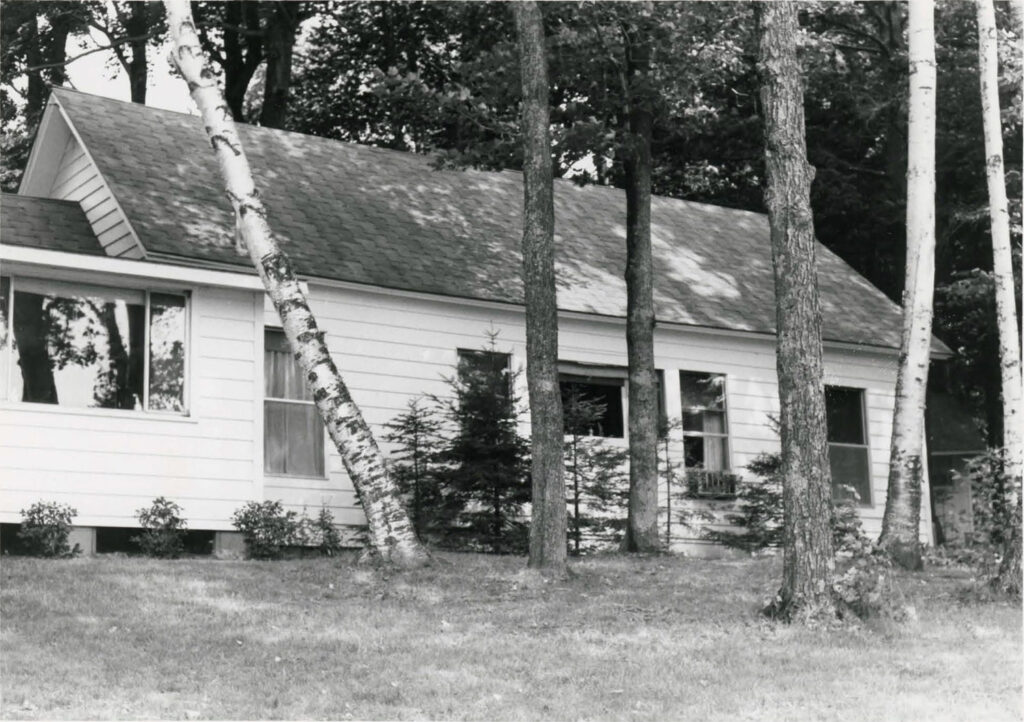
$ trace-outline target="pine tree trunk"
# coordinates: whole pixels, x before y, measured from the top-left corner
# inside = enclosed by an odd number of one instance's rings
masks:
[[[130,41],[131,58],[126,69],[129,78],[131,98],[132,102],[144,105],[146,101],[148,77],[147,40],[142,39]],[[149,3],[139,2],[130,2],[128,19],[125,25],[125,30],[129,37],[143,36],[150,30],[149,25],[151,15]]]
[[[909,569],[920,569],[922,565],[919,536],[924,462],[924,420],[933,313],[935,237],[935,108],[936,72],[933,16],[935,10],[931,0],[917,0],[909,4],[909,97],[906,232],[907,243],[901,351],[897,378],[887,498],[879,543],[899,565]]]
[[[532,476],[532,508],[528,566],[558,575],[566,570],[566,504],[563,459],[563,424],[557,365],[558,337],[554,257],[553,171],[550,140],[548,69],[541,12],[536,2],[517,2],[512,5],[516,25],[523,93],[522,128],[524,155],[523,274],[526,306],[527,376],[531,422]]]
[[[1024,467],[1024,438],[1023,433],[1021,357],[1017,321],[1008,209],[1003,162],[1002,131],[998,93],[998,36],[992,0],[977,0],[979,51],[979,66],[987,181],[993,250],[993,260],[1002,390],[1004,471],[1012,490],[1019,487]],[[1020,499],[1014,490],[1009,499],[1015,510],[1016,524],[1010,535],[1003,561],[995,583],[1003,588],[1020,590]]]
[[[264,206],[257,191],[231,115],[211,70],[206,67],[187,0],[165,0],[168,26],[174,43],[171,58],[188,84],[193,99],[199,109],[235,210],[237,223],[248,252],[280,317],[288,342],[304,372],[323,421],[340,454],[368,519],[370,545],[382,562],[404,567],[421,566],[429,562],[429,555],[417,539],[397,489],[387,471],[383,455],[336,368],[289,261],[272,236]]]
[[[298,2],[278,3],[275,9],[267,19],[264,52],[266,59],[266,70],[263,103],[260,116],[260,125],[275,128],[285,128],[287,117],[291,82],[293,49],[296,34],[302,15],[302,4]]]
[[[770,223],[777,312],[777,371],[779,383],[784,514],[783,547],[783,582],[776,601],[765,611],[784,620],[830,617],[836,613],[832,593],[834,558],[830,525],[831,489],[826,440],[820,306],[815,258],[815,241],[810,196],[813,168],[807,163],[801,73],[795,46],[799,30],[794,2],[757,3],[762,104],[765,124],[766,200]]]
[[[653,300],[653,266],[651,241],[651,144],[653,117],[650,65],[650,39],[642,25],[636,32],[630,33],[627,55],[627,73],[631,94],[624,164],[624,179],[626,195],[626,234],[627,256],[625,277],[627,294],[628,411],[630,485],[627,518],[623,550],[630,552],[651,552],[660,550],[658,526],[657,434],[657,390],[653,343],[655,320]],[[641,13],[651,12],[646,7]]]

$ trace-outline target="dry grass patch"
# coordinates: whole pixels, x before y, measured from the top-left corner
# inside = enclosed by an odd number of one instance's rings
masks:
[[[5,558],[0,563],[0,667],[4,690],[0,714],[5,719],[145,718],[290,719],[781,719],[1021,719],[1021,609],[1002,601],[973,602],[961,592],[968,579],[950,571],[905,576],[901,583],[919,618],[909,624],[878,623],[826,632],[783,627],[763,621],[756,612],[780,577],[777,560],[707,561],[673,557],[634,559],[604,557],[575,562],[571,580],[550,583],[525,572],[522,558],[441,554],[435,567],[391,577],[357,566],[353,558],[277,562],[161,561],[114,557],[58,561]]]

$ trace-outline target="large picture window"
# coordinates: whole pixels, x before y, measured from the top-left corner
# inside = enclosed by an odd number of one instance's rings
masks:
[[[138,410],[183,414],[187,412],[186,390],[188,330],[188,295],[17,278],[3,279],[0,315],[0,385],[9,400],[74,407]]]
[[[267,474],[288,476],[325,477],[324,427],[299,365],[292,354],[283,331],[276,329],[266,329],[264,335],[264,378],[265,382],[264,419],[264,467]]]
[[[862,505],[871,505],[871,497],[868,448],[864,412],[863,389],[834,386],[826,386],[825,393],[828,447],[834,498],[838,500],[853,500]]]

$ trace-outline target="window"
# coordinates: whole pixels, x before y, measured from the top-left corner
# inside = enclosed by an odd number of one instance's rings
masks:
[[[264,467],[267,474],[324,478],[325,474],[324,427],[301,370],[291,351],[283,331],[276,329],[265,329],[264,338]]]
[[[863,505],[871,505],[869,463],[864,414],[863,389],[832,386],[826,386],[825,392],[828,447],[834,499],[852,499]]]
[[[9,400],[76,407],[140,410],[186,414],[186,389],[188,320],[188,295],[16,278],[4,279],[0,329],[0,384]]]
[[[595,403],[600,413],[587,427],[582,435],[615,438],[624,438],[623,393],[625,378],[570,374],[562,373],[559,378],[559,385],[564,409],[570,405],[573,399]],[[571,433],[570,419],[565,418],[566,424],[565,433]]]
[[[689,484],[693,492],[704,495],[730,495],[735,493],[735,477],[727,472],[730,468],[726,406],[725,375],[686,371],[680,371],[680,380],[684,445],[684,459]]]

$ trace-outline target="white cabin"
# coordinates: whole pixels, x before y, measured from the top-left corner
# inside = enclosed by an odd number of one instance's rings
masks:
[[[182,505],[191,529],[232,532],[231,513],[248,500],[281,499],[288,508],[314,513],[326,505],[340,525],[357,528],[365,521],[340,459],[323,433],[280,345],[279,321],[251,267],[234,251],[233,222],[199,118],[57,89],[49,101],[18,196],[4,195],[0,209],[3,326],[0,353],[0,524],[18,524],[21,510],[42,499],[69,503],[79,511],[75,523],[87,531],[137,526],[135,511],[162,495]],[[277,233],[308,287],[311,305],[347,385],[377,435],[417,395],[443,394],[460,350],[480,349],[491,330],[514,368],[525,368],[525,336],[518,253],[521,182],[519,174],[436,171],[425,157],[247,126],[241,133]],[[774,347],[774,305],[766,218],[757,214],[656,197],[652,213],[657,277],[655,351],[665,417],[701,421],[670,432],[672,452],[705,472],[742,475],[754,456],[780,448],[771,418],[779,413]],[[877,536],[885,501],[900,318],[898,308],[835,256],[819,245],[833,475],[857,491],[866,533]],[[624,202],[619,191],[557,182],[556,197],[560,322],[559,354],[566,380],[600,387],[608,399],[609,443],[626,444]],[[673,521],[673,548],[702,551],[700,529]],[[922,504],[922,539],[931,540],[928,496]],[[720,390],[714,399],[700,398],[700,388]],[[950,355],[936,340],[935,357]]]

